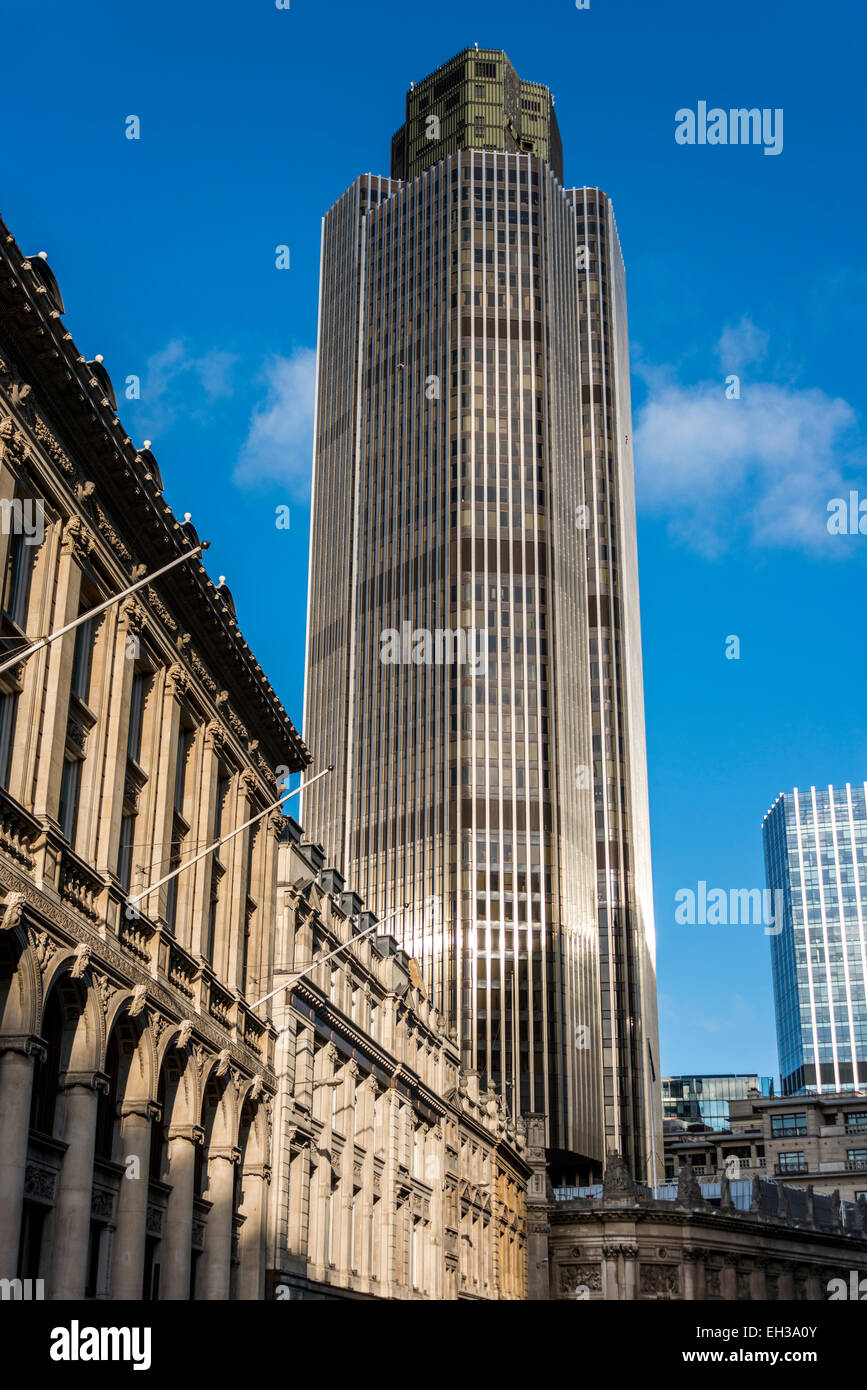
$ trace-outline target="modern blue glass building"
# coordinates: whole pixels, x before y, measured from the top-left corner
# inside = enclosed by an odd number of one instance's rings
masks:
[[[663,1120],[692,1124],[703,1124],[714,1130],[725,1131],[730,1128],[729,1101],[749,1099],[750,1092],[757,1092],[761,1097],[768,1098],[774,1096],[774,1084],[772,1078],[750,1074],[673,1075],[662,1079]]]
[[[865,903],[867,899],[867,810],[865,806],[865,784],[802,790],[780,795],[763,820],[763,831],[768,887],[782,892],[783,930],[770,937],[782,1095],[860,1090],[867,1087],[867,934],[865,930]]]

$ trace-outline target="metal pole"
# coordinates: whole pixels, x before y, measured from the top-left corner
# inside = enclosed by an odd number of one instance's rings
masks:
[[[12,657],[0,664],[0,674],[12,668],[88,620],[161,576],[174,567],[199,554],[209,546],[210,542],[204,542],[179,556],[157,571],[145,576],[122,591],[94,607],[49,635],[39,639]]]
[[[262,1004],[287,988],[292,988],[306,975],[373,931],[382,926],[392,917],[406,910],[411,905],[407,903],[395,909],[384,918],[376,921],[369,927],[354,935],[347,941],[313,963],[267,994],[251,1005],[251,1009],[256,1009]]]
[[[332,764],[307,782],[292,791],[287,792],[249,820],[220,838],[184,864],[177,867],[149,886],[142,892],[125,900],[130,907],[140,901],[182,872],[208,855],[222,844],[239,834],[287,800],[329,773],[335,765]]]

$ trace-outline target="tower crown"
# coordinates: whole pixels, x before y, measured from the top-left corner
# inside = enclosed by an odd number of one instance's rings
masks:
[[[406,121],[391,139],[391,177],[411,180],[448,154],[471,148],[534,154],[548,161],[561,184],[563,180],[562,144],[550,90],[542,84],[522,81],[503,50],[467,48],[410,88],[406,95]]]

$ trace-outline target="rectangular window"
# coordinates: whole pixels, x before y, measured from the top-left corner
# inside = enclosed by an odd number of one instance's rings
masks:
[[[178,737],[175,778],[174,801],[174,810],[183,815],[184,806],[187,762],[194,736],[194,729],[186,726],[181,726]]]
[[[141,670],[136,670],[133,675],[127,749],[127,757],[133,761],[138,762],[141,754],[141,748],[145,694],[146,673]]]
[[[205,957],[209,963],[213,963],[216,932],[217,915],[219,899],[219,876],[216,872],[212,872],[211,888],[208,917],[207,936],[205,947]]]
[[[221,773],[218,777],[216,791],[216,796],[214,812],[213,835],[214,842],[221,837],[224,812],[226,805],[231,777]]]
[[[166,920],[169,927],[174,929],[177,914],[179,875],[169,879],[167,886],[166,911]],[[177,833],[173,835],[168,871],[170,872],[180,867],[182,860],[182,837]]]
[[[20,628],[25,628],[30,585],[34,558],[37,547],[28,544],[22,526],[17,526],[10,535],[3,581],[3,594],[2,605],[4,613]]]
[[[0,696],[0,785],[8,786],[17,711],[18,696],[17,692],[2,692]]]
[[[779,1171],[783,1173],[806,1172],[808,1168],[803,1151],[789,1151],[780,1153],[778,1162],[779,1164]]]
[[[121,829],[118,856],[117,875],[124,892],[128,893],[131,885],[133,846],[136,818],[133,814],[123,813],[121,821]]]
[[[71,693],[83,703],[88,704],[94,636],[94,619],[89,619],[79,625],[75,632],[75,641],[71,682]]]
[[[772,1138],[804,1137],[807,1133],[806,1112],[799,1113],[777,1114],[771,1116]]]
[[[80,784],[81,762],[77,759],[65,757],[61,780],[59,819],[61,829],[70,845],[74,844],[77,821]]]

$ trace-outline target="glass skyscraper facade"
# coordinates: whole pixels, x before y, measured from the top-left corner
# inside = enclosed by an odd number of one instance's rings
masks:
[[[865,806],[865,785],[799,790],[780,795],[764,818],[763,831],[768,887],[781,892],[782,931],[771,936],[773,979],[782,1094],[827,1093],[867,1088],[867,935],[865,931],[865,903],[867,899],[867,810]]]
[[[730,1128],[729,1101],[747,1099],[752,1090],[769,1099],[775,1092],[772,1078],[749,1074],[714,1074],[712,1075],[662,1077],[662,1101],[663,1121],[679,1122],[685,1125],[702,1124],[714,1130],[724,1131]]]
[[[391,928],[422,965],[426,986],[458,1035],[465,1063],[504,1090],[514,1112],[546,1112],[550,1148],[572,1172],[592,1174],[610,1148],[622,1152],[640,1177],[651,1177],[651,1154],[662,1160],[652,913],[624,274],[611,204],[599,190],[561,187],[559,138],[548,89],[520,82],[502,52],[467,49],[407,95],[407,121],[392,143],[392,178],[363,175],[338,200],[323,221],[304,732],[319,766],[335,761],[335,772],[305,795],[304,820],[375,912],[400,911]]]

